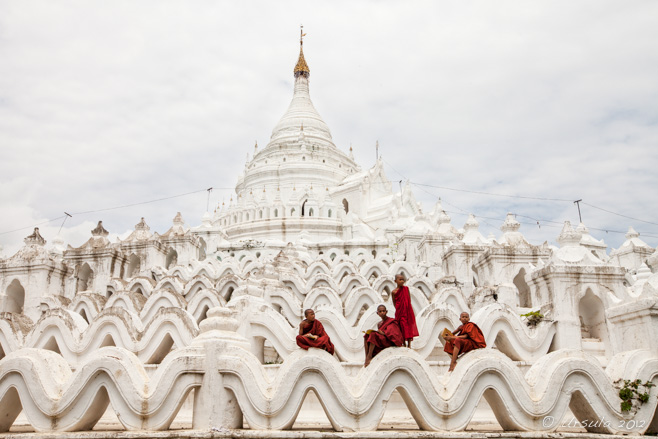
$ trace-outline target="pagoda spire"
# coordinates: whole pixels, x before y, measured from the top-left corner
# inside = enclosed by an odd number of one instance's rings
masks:
[[[305,60],[303,52],[303,38],[306,34],[303,31],[303,24],[300,27],[300,52],[299,56],[298,61],[294,69],[294,77],[296,78],[303,75],[307,79],[310,75],[310,70]]]

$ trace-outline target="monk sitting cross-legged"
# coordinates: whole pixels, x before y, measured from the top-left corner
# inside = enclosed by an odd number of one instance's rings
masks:
[[[449,368],[449,372],[454,370],[456,366],[458,356],[472,350],[486,347],[486,343],[482,332],[476,324],[470,321],[470,315],[466,312],[462,312],[460,315],[461,326],[456,329],[453,335],[445,335],[445,342],[444,351],[451,356],[451,363]]]
[[[377,306],[377,314],[382,320],[378,324],[378,329],[371,331],[364,336],[364,345],[366,357],[364,367],[368,366],[373,358],[384,349],[393,346],[401,347],[404,343],[404,339],[397,321],[393,318],[387,316],[387,308],[383,305]]]
[[[316,319],[314,311],[311,309],[307,309],[304,313],[306,318],[300,323],[299,330],[299,335],[297,335],[296,340],[297,345],[303,349],[307,350],[312,347],[326,350],[329,354],[334,355],[334,346],[325,331],[321,322]]]

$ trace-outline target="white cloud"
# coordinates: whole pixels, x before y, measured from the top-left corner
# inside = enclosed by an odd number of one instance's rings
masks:
[[[255,140],[266,146],[271,130],[290,101],[300,22],[307,32],[305,53],[311,69],[311,93],[317,109],[328,123],[337,146],[346,150],[351,142],[363,168],[372,165],[376,139],[387,162],[412,181],[453,188],[553,198],[579,199],[626,215],[658,223],[656,200],[658,181],[658,109],[658,33],[653,18],[658,15],[658,3],[639,1],[631,6],[618,2],[484,2],[460,3],[334,2],[330,4],[287,2],[226,3],[210,2],[0,2],[0,182],[2,186],[0,232],[26,227],[64,214],[124,205],[213,187],[233,187]],[[496,232],[507,211],[551,221],[578,220],[574,204],[484,196],[444,189],[413,190],[428,210],[440,195],[447,210],[479,214],[483,233]],[[125,233],[144,216],[154,231],[165,232],[177,210],[194,226],[206,208],[205,192],[186,197],[70,218],[62,235],[73,245],[82,244],[99,218],[110,232]],[[636,222],[582,206],[585,223],[592,228],[625,231],[630,224],[645,234],[658,237],[658,226]],[[537,226],[528,218],[521,230],[536,242],[555,239],[560,227]],[[5,254],[21,245],[29,230],[0,235]],[[591,231],[614,248],[624,241],[623,235]],[[215,190],[210,197],[213,205],[231,194],[229,190]],[[59,223],[41,229],[52,240]],[[454,225],[461,226],[467,217],[451,212]],[[390,167],[386,170],[392,180],[401,179]],[[658,246],[658,238],[645,237],[646,242]]]

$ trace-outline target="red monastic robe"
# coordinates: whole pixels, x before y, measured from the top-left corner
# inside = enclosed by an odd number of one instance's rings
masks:
[[[374,332],[365,335],[364,338],[366,342],[374,344],[374,349],[372,354],[373,358],[384,349],[389,347],[396,346],[398,347],[403,345],[404,339],[398,323],[394,318],[388,317],[385,320],[378,323],[378,330],[384,333],[384,335]]]
[[[334,354],[334,346],[330,340],[323,327],[323,326],[319,320],[315,319],[312,324],[306,326],[303,330],[302,335],[297,335],[296,339],[297,345],[303,349],[308,350],[309,347],[319,348],[325,350],[332,355]],[[304,335],[309,333],[318,336],[318,338],[314,340],[304,336]]]
[[[451,341],[447,341],[444,347],[444,351],[452,356],[455,347],[459,347],[459,355],[468,352],[472,350],[486,347],[485,337],[479,327],[474,322],[469,322],[461,326],[455,331],[454,335],[463,335],[465,334],[469,337],[464,339],[458,338]]]
[[[394,305],[396,309],[395,314],[395,320],[397,320],[405,340],[409,340],[420,335],[416,325],[415,315],[411,303],[409,288],[403,285],[395,295]]]

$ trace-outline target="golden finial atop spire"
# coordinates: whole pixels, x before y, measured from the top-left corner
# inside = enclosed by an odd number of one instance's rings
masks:
[[[299,75],[308,78],[310,74],[310,70],[304,58],[303,51],[303,38],[306,34],[303,31],[303,24],[300,27],[300,53],[298,61],[294,69],[294,75],[296,79]]]

